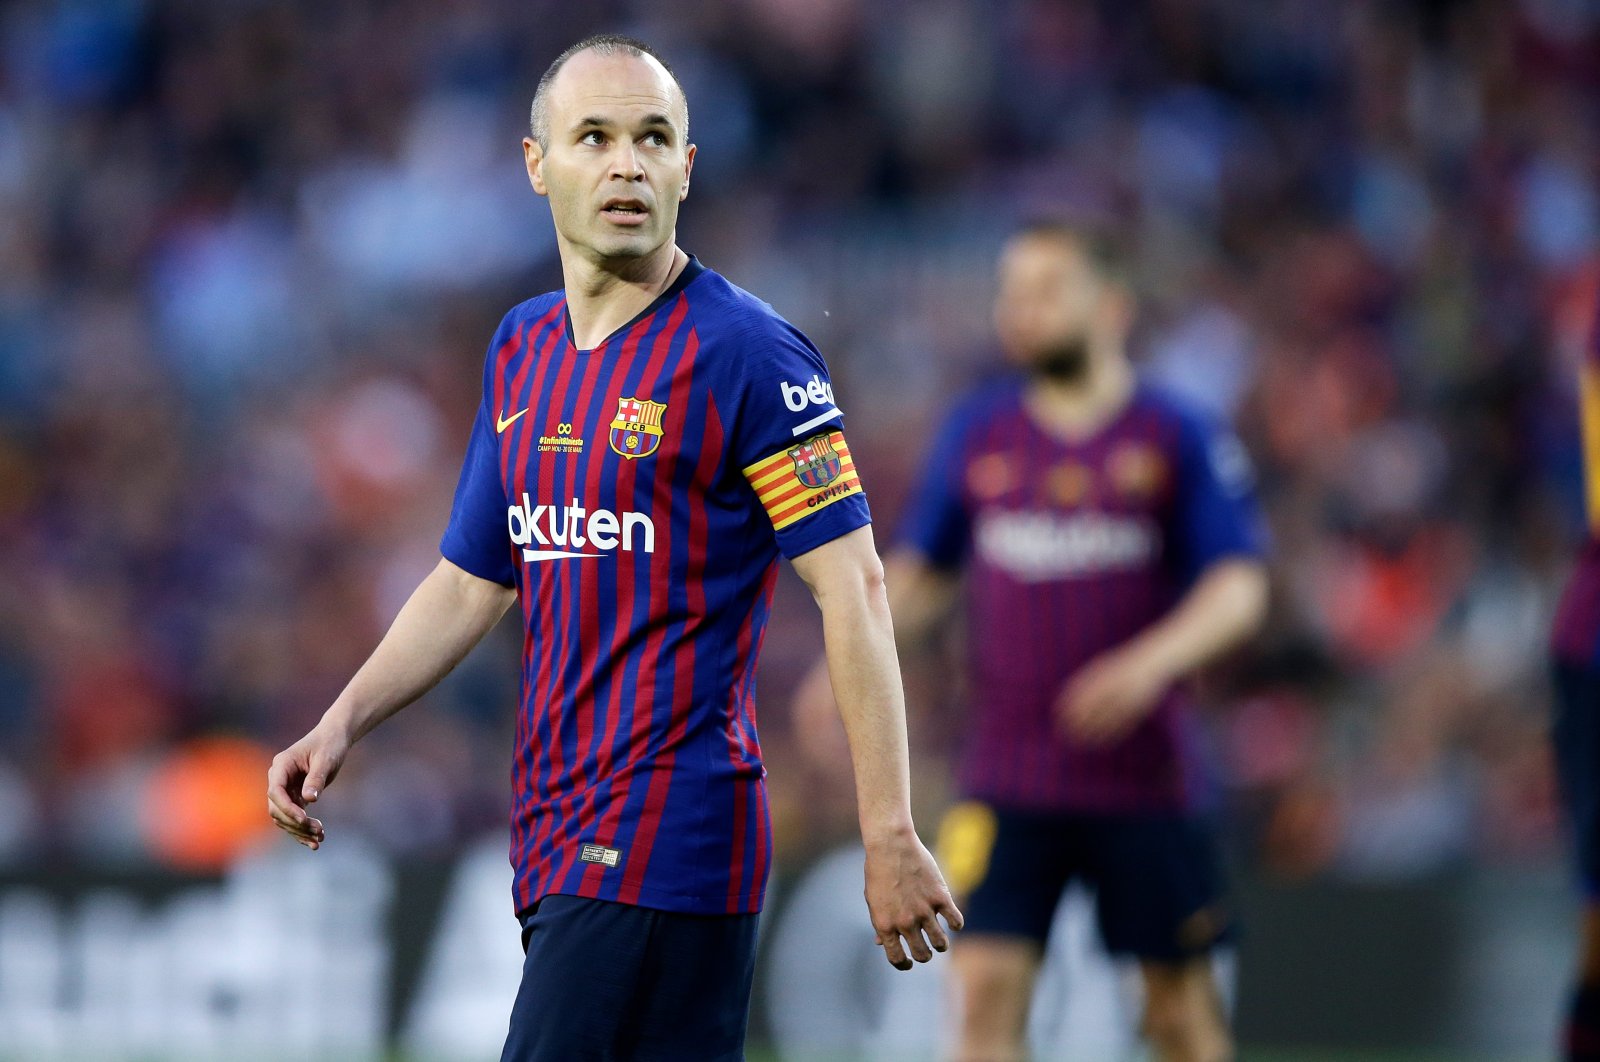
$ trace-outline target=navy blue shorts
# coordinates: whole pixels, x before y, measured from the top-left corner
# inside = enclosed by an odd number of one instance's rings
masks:
[[[1556,691],[1555,715],[1552,735],[1561,794],[1574,835],[1578,871],[1587,901],[1600,904],[1600,670],[1559,662],[1555,671]]]
[[[1203,955],[1230,935],[1232,920],[1226,904],[1217,841],[1209,821],[1200,817],[1070,815],[997,809],[975,801],[952,807],[940,830],[939,857],[952,887],[960,897],[966,925],[963,935],[996,934],[1045,942],[1064,889],[1075,880],[1094,889],[1098,929],[1109,952],[1149,961],[1180,962]]]
[[[738,1062],[742,1060],[756,950],[758,915],[698,915],[667,912],[594,899],[552,894],[521,916],[526,959],[501,1062]]]

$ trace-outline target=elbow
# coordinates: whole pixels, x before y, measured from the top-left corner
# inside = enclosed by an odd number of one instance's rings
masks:
[[[825,614],[836,609],[857,610],[864,606],[868,611],[888,613],[887,582],[883,566],[876,553],[861,557],[855,562],[829,572],[827,577],[808,584],[819,607]]]
[[[884,566],[877,554],[873,553],[864,559],[859,572],[859,577],[864,591],[869,600],[881,600],[887,605],[887,578]]]

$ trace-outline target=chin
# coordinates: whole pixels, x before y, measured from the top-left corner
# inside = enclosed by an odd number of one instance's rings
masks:
[[[647,256],[660,247],[663,242],[652,234],[608,234],[595,242],[595,248],[603,257],[617,259],[640,258]]]

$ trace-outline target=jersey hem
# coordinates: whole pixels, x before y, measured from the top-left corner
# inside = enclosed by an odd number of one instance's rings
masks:
[[[562,895],[620,903],[625,905],[674,913],[701,915],[736,915],[759,914],[763,909],[764,895],[753,904],[741,902],[730,909],[725,892],[714,897],[674,893],[646,887],[639,889],[637,899],[629,901],[612,896],[587,896],[575,888],[552,887],[542,892],[536,892],[529,905],[516,912],[519,917],[550,895]]]

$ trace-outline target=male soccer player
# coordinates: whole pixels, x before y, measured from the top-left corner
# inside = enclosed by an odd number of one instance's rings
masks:
[[[684,93],[669,70],[643,42],[605,35],[574,44],[540,79],[523,153],[534,191],[550,200],[565,287],[512,308],[490,344],[478,409],[437,568],[420,585],[366,663],[309,734],[275,759],[268,777],[271,816],[300,843],[317,849],[325,830],[305,809],[333,780],[353,742],[436,683],[519,600],[525,633],[514,767],[511,856],[527,958],[503,1056],[506,1060],[741,1059],[757,927],[771,855],[771,833],[754,709],[754,673],[781,551],[815,593],[856,772],[870,918],[890,963],[904,970],[948,945],[936,914],[958,929],[962,918],[912,825],[902,696],[891,623],[863,495],[822,358],[799,330],[676,247],[675,224],[695,160]]]
[[[1558,608],[1554,631],[1556,712],[1553,734],[1560,785],[1574,835],[1583,899],[1580,953],[1576,982],[1569,1001],[1564,1039],[1565,1057],[1571,1062],[1600,1062],[1600,326],[1597,322],[1580,369],[1580,413],[1590,534]]]
[[[963,797],[941,829],[940,859],[967,911],[967,929],[951,954],[961,1000],[957,1060],[999,1062],[1024,1058],[1028,1005],[1055,908],[1068,881],[1081,879],[1096,889],[1098,924],[1109,951],[1138,958],[1145,988],[1144,1032],[1163,1059],[1214,1062],[1231,1056],[1231,1042],[1206,954],[1228,929],[1214,844],[1204,816],[1207,789],[1180,679],[1244,640],[1262,622],[1268,589],[1246,458],[1237,443],[1138,380],[1124,352],[1133,303],[1107,241],[1053,221],[1028,226],[1006,243],[1000,263],[995,325],[1007,355],[1025,370],[1023,377],[985,388],[958,406],[928,450],[924,480],[912,496],[902,543],[887,561],[891,607],[902,644],[926,639],[951,610],[965,568],[972,702],[958,783]],[[807,726],[826,696],[802,696]]]

